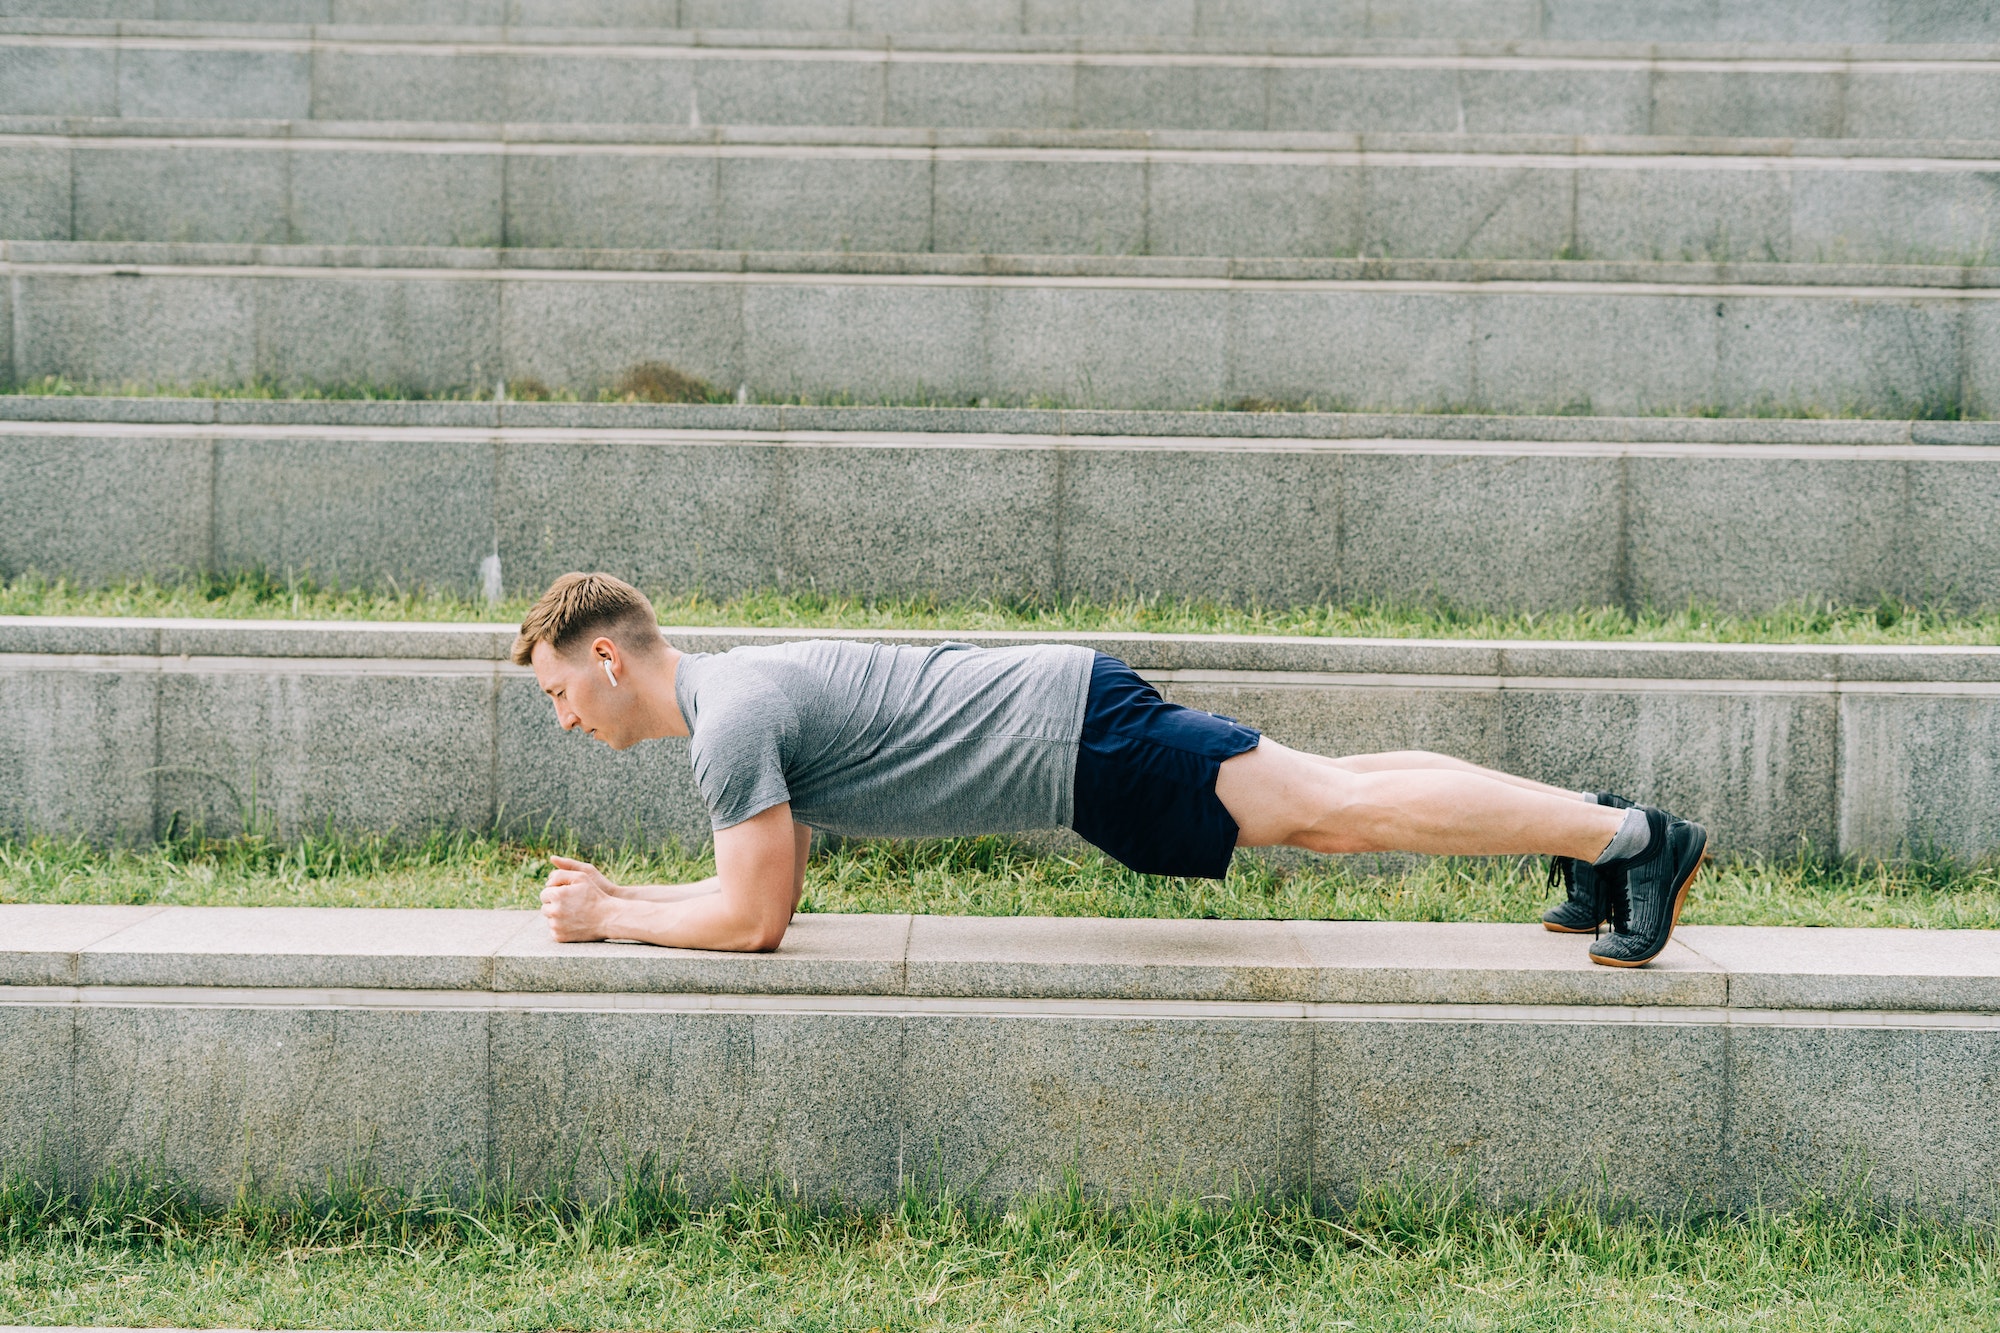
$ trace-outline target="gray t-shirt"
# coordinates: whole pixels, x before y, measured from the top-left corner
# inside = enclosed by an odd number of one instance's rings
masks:
[[[788,800],[795,820],[834,833],[858,836],[951,836],[1068,826],[1072,818],[1075,765],[1094,654],[1087,648],[1054,644],[981,650],[964,644],[900,647],[845,640],[819,640],[681,656],[676,679],[677,702],[690,728],[692,769],[718,831]]]

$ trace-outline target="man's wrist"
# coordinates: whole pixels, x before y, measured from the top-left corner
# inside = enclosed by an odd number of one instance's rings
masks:
[[[591,926],[595,939],[606,939],[620,936],[621,910],[625,905],[624,900],[612,894],[605,894],[595,902]]]

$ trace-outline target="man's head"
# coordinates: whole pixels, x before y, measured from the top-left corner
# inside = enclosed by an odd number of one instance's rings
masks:
[[[662,639],[652,605],[637,588],[607,573],[571,573],[558,578],[531,608],[509,654],[514,664],[531,667],[543,691],[551,698],[560,724],[567,730],[579,729],[618,750],[660,733],[666,715],[679,719],[671,693],[670,654]]]

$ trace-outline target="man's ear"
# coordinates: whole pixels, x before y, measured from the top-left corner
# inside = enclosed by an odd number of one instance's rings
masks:
[[[598,636],[589,646],[590,660],[595,664],[593,669],[601,671],[611,687],[616,688],[621,682],[625,665],[622,654],[613,640],[606,636]]]

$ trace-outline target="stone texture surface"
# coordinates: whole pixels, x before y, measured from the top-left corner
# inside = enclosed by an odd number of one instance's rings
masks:
[[[213,562],[211,500],[214,477],[212,443],[197,439],[97,438],[0,434],[0,572],[16,577],[29,571],[95,584],[136,576],[169,578],[207,571]]]
[[[1732,1031],[1733,1114],[1728,1138],[1729,1178],[1739,1206],[1757,1198],[1776,1203],[1820,1191],[1873,1195],[1951,1213],[1991,1214],[2000,1204],[2000,1156],[1991,1109],[2000,1087],[2000,1035],[1990,1031],[1808,1028],[1777,1026]]]
[[[167,909],[157,905],[94,905],[0,904],[0,986],[76,985],[79,978],[77,953]]]
[[[411,396],[487,384],[504,375],[502,294],[495,282],[418,278],[380,279],[357,274],[328,277],[273,278],[255,285],[258,374],[283,383],[350,384],[392,386]]]
[[[119,49],[116,63],[117,115],[144,118],[182,119],[215,118],[280,120],[306,119],[314,114],[315,56],[303,50],[138,46]]]
[[[1062,589],[1058,532],[1065,516],[1059,501],[1060,463],[1053,450],[870,448],[833,447],[786,450],[784,544],[777,571],[781,585],[871,596],[971,595],[1000,601],[1048,599]]]
[[[611,386],[634,364],[662,359],[722,387],[741,383],[760,396],[1053,400],[1078,406],[1194,407],[1245,398],[1410,411],[1786,411],[1936,415],[1991,387],[1995,352],[1980,298],[1966,316],[1957,292],[1721,288],[1712,300],[1697,286],[1650,292],[1580,280],[1530,289],[1332,283],[1320,288],[1181,286],[1172,278],[1094,279],[894,276],[889,282],[811,274],[509,275],[473,268],[449,279],[357,268],[246,277],[179,268],[128,276],[59,273],[24,265],[15,280],[19,373],[101,381],[236,381],[252,377],[395,385],[430,392],[484,385],[501,374],[584,390]]]
[[[1061,460],[1061,533],[1058,585],[1064,594],[1109,601],[1143,594],[1146,588],[1171,586],[1184,591],[1177,595],[1235,603],[1301,604],[1333,597],[1342,587],[1343,458],[1314,453],[1088,449],[1076,451]]]
[[[158,673],[150,665],[127,661],[125,668],[91,660],[29,658],[0,658],[0,743],[0,826],[16,836],[43,834],[85,838],[101,844],[146,842],[156,835]]]
[[[1588,961],[1588,938],[1555,934],[1534,923],[1494,925],[1376,922],[1298,922],[1293,930],[1311,969],[1312,1000],[1327,1003],[1708,1006],[1725,1003],[1730,977],[1676,937],[1656,961],[1642,969],[1609,969]]]
[[[876,1016],[715,1013],[503,1013],[492,1016],[493,1170],[535,1188],[561,1185],[568,1174],[583,1191],[596,1191],[646,1169],[679,1176],[699,1195],[722,1192],[734,1181],[777,1182],[817,1198],[885,1199],[897,1191],[901,1143],[903,1035],[898,1019]]]
[[[71,1171],[75,1167],[73,1128],[75,1121],[73,1070],[75,1012],[67,1007],[0,1003],[0,1063],[9,1073],[0,1082],[0,1160],[11,1173],[42,1181]]]
[[[1529,416],[1483,413],[1425,414],[1339,411],[1181,410],[713,403],[215,399],[158,397],[0,395],[0,421],[137,423],[284,426],[606,428],[635,434],[656,430],[934,434],[1068,435],[1085,445],[1100,437],[1135,436],[1202,441],[1392,441],[1498,443],[1733,445],[1900,445],[1963,446],[2000,444],[2000,422],[1982,419],[1950,420],[1833,418],[1620,416]],[[1969,311],[1968,320],[1977,326],[1984,317],[1983,302]],[[1956,452],[1931,461],[1950,463]]]
[[[904,1027],[906,1120],[901,1143],[903,1170],[917,1183],[999,1198],[1060,1189],[1071,1171],[1086,1189],[1115,1198],[1300,1188],[1307,1174],[1307,1112],[1312,1090],[1313,1037],[1303,1022],[966,1016],[912,1017]]]
[[[187,986],[498,991],[532,1004],[535,994],[917,996],[943,998],[1173,1002],[1295,1006],[1476,1005],[1984,1012],[2000,1011],[2000,936],[1993,932],[1685,926],[1658,961],[1644,969],[1604,969],[1587,961],[1588,941],[1546,932],[1536,924],[1255,920],[1197,920],[800,914],[779,950],[769,954],[711,953],[628,943],[555,944],[527,892],[518,911],[0,905],[0,985]]]
[[[813,1197],[880,1201],[911,1185],[1004,1199],[1077,1181],[1109,1197],[1306,1188],[1327,1197],[1412,1174],[1470,1175],[1489,1198],[1598,1184],[1649,1207],[1774,1202],[1860,1179],[1874,1194],[1981,1217],[1996,1208],[1994,983],[2000,964],[1986,933],[1685,928],[1662,965],[1590,985],[1579,942],[1520,925],[804,917],[777,955],[724,957],[620,945],[549,947],[534,913],[44,907],[0,906],[0,944],[83,961],[81,992],[11,971],[0,976],[0,1046],[15,1077],[0,1085],[0,1160],[87,1173],[143,1161],[181,1171],[211,1198],[250,1188],[315,1192],[349,1176],[466,1190],[482,1179],[597,1193],[641,1172],[672,1175],[707,1196],[738,1179],[772,1179]],[[207,993],[107,989],[103,986],[222,986]],[[239,986],[304,986],[260,1002]],[[1880,1013],[1895,1006],[1948,1008],[1942,1015]]]
[[[0,115],[116,116],[119,96],[115,51],[106,45],[83,46],[12,46],[0,49]]]
[[[164,277],[16,276],[12,285],[15,378],[23,380],[59,375],[84,384],[239,382],[254,378],[259,368],[255,316],[256,281],[234,276],[174,276]]]
[[[72,239],[71,160],[68,146],[41,143],[0,145],[0,236],[25,240],[51,240]],[[11,52],[0,56],[0,70],[11,66]]]
[[[614,386],[620,375],[637,365],[661,361],[724,388],[745,382],[743,294],[724,283],[612,282],[583,284],[525,279],[510,283],[499,313],[506,376],[571,387],[581,393]]]
[[[1884,689],[1843,695],[1840,720],[1841,774],[1839,826],[1842,845],[1877,856],[1946,855],[1976,859],[2000,832],[1994,801],[2000,798],[2000,769],[1987,759],[1987,748],[2000,733],[2000,695],[1991,692],[1957,695]],[[1948,801],[1931,799],[1938,792],[1951,793]]]
[[[642,586],[683,588],[721,597],[778,584],[787,570],[787,466],[780,450],[763,445],[707,446],[596,441],[570,444],[510,444],[500,447],[493,522],[506,579],[515,588],[539,587],[571,568],[617,568]],[[589,512],[589,523],[576,522],[573,514]]]
[[[377,152],[343,152],[318,145],[289,153],[290,193],[283,215],[292,241],[336,245],[484,246],[538,243],[515,238],[508,230],[502,190],[510,163],[497,152],[447,154],[433,150],[408,156]]]
[[[1409,602],[1440,597],[1465,606],[1590,605],[1619,601],[1616,579],[1623,522],[1619,481],[1622,460],[1446,455],[1356,455],[1342,458],[1340,592],[1347,600]]]
[[[293,988],[486,989],[493,983],[492,954],[521,928],[524,913],[456,909],[262,908],[166,908],[102,940],[78,948],[76,984],[124,986],[233,986]]]
[[[1314,984],[1293,922],[1108,920],[1020,917],[993,919],[918,915],[909,936],[907,992],[915,995],[1056,996],[1155,999],[1296,1001],[1309,998]]]
[[[1361,1187],[1413,1174],[1473,1177],[1488,1196],[1531,1198],[1551,1188],[1605,1186],[1623,1199],[1657,1209],[1720,1201],[1732,1105],[1730,1033],[1714,1026],[1643,1023],[1385,1023],[1361,1021],[1314,1026],[1316,1069],[1313,1188],[1324,1195],[1350,1196]],[[1569,1132],[1552,1136],[1548,1126],[1560,1124]]]
[[[73,1078],[92,1092],[75,1106],[72,1120],[80,1164],[90,1171],[165,1164],[213,1201],[228,1201],[240,1187],[279,1194],[326,1191],[329,1182],[371,1178],[390,1185],[464,1190],[485,1166],[488,1127],[488,1016],[474,1012],[286,1008],[86,1007],[77,1010]]]
[[[495,708],[496,680],[486,664],[435,663],[416,669],[381,669],[369,663],[236,664],[227,659],[182,664],[171,659],[160,677],[155,742],[147,763],[155,770],[156,818],[162,823],[221,831],[263,826],[289,838],[305,828],[418,832],[431,828],[490,827],[497,814]]]
[[[64,239],[103,241],[194,241],[284,243],[294,239],[288,224],[288,169],[283,153],[219,144],[148,151],[142,143],[76,147],[73,159],[72,234]]]
[[[1728,1003],[1737,1007],[1778,1009],[2000,1012],[2000,932],[1976,930],[1891,930],[1850,928],[1688,927],[1676,932],[1677,942],[1728,974]]]
[[[243,0],[88,0],[8,0],[7,14],[137,20],[171,17],[199,21],[439,25],[659,29],[850,29],[862,33],[1188,38],[1224,33],[1267,42],[1450,35],[1491,40],[1556,39],[1593,42],[1790,42],[1803,43],[2000,42],[2000,20],[1975,0],[1906,7],[1865,0],[1636,4],[1598,0],[1503,1],[1416,0],[1391,6],[1317,0],[1187,0],[1163,5],[1052,0],[859,0],[853,5],[829,5],[823,0],[609,0],[305,0],[251,6]]]
[[[381,586],[478,587],[481,561],[494,549],[494,446],[484,443],[232,438],[216,442],[213,506],[213,561],[224,569],[260,569],[312,579],[325,586]]]

